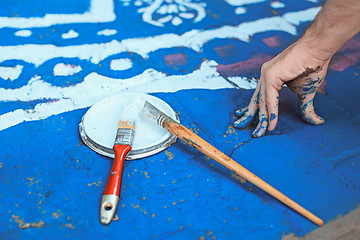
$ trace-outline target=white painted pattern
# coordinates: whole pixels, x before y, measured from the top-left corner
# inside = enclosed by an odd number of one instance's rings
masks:
[[[194,23],[195,22],[200,22],[206,15],[205,9],[206,5],[205,1],[193,0],[136,0],[133,5],[140,7],[137,13],[141,13],[143,21],[156,26],[163,27],[169,23],[176,26],[182,24],[184,20],[192,19]],[[125,7],[130,5],[130,0],[121,0]]]
[[[59,63],[57,64],[56,64],[53,70],[54,77],[55,76],[69,76],[74,75],[82,70],[81,66],[78,66],[70,64]]]
[[[15,36],[25,37],[28,37],[32,35],[32,32],[29,30],[20,30],[14,33]]]
[[[149,53],[161,49],[176,47],[186,47],[198,52],[200,52],[204,44],[212,39],[221,38],[232,38],[241,40],[245,42],[249,42],[249,35],[274,30],[286,32],[293,35],[297,35],[296,26],[302,22],[309,21],[314,18],[320,8],[316,7],[301,11],[285,14],[281,17],[278,16],[260,19],[255,21],[242,23],[236,26],[224,26],[216,29],[202,30],[192,30],[181,35],[175,34],[166,34],[150,37],[125,39],[120,41],[114,40],[105,43],[95,44],[87,44],[71,46],[59,46],[48,44],[39,45],[37,44],[28,44],[16,46],[0,46],[0,62],[10,59],[22,60],[39,66],[46,61],[56,57],[77,58],[90,61],[96,64],[107,57],[116,54],[130,51],[138,54],[147,59]]]
[[[8,80],[12,81],[16,79],[20,76],[21,72],[22,72],[23,66],[19,65],[14,66],[16,67],[8,67],[0,66],[0,77],[6,80]]]
[[[139,75],[128,79],[114,79],[103,76],[96,73],[91,73],[85,77],[84,81],[76,85],[65,88],[54,86],[44,81],[39,77],[32,78],[26,86],[18,89],[5,90],[0,88],[0,101],[27,101],[45,99],[53,100],[48,102],[37,104],[33,110],[26,110],[20,109],[0,115],[0,131],[25,121],[34,121],[44,119],[50,116],[82,108],[88,107],[105,97],[117,94],[133,92],[140,93],[173,92],[186,89],[210,89],[233,88],[233,86],[220,76],[216,69],[216,63],[212,61],[205,61],[199,69],[185,76],[168,76],[152,69],[148,69]]]
[[[285,6],[285,4],[281,2],[277,1],[272,2],[270,3],[271,7],[276,9],[280,8],[284,8]]]
[[[71,29],[69,32],[65,33],[64,33],[60,36],[64,39],[68,39],[77,38],[79,34],[73,30]]]
[[[100,31],[96,34],[98,35],[111,36],[117,34],[117,30],[113,29],[105,29]]]
[[[26,86],[16,89],[0,89],[0,101],[30,101],[48,99],[52,101],[37,104],[33,110],[25,110],[19,109],[0,115],[0,131],[25,121],[32,121],[44,119],[50,116],[90,106],[104,97],[124,92],[138,92],[142,93],[171,92],[187,89],[211,89],[234,88],[231,84],[219,75],[216,70],[216,63],[212,61],[205,61],[199,69],[187,75],[176,76],[178,75],[169,76],[151,69],[147,69],[143,73],[128,79],[113,79],[94,72],[87,75],[82,83],[66,87],[54,86],[37,76],[33,77]],[[66,46],[62,47],[49,44],[29,44],[14,46],[0,46],[0,62],[11,59],[18,59],[38,66],[48,60],[59,57],[85,59],[97,64],[108,56],[129,51],[147,57],[150,52],[173,47],[186,47],[200,52],[205,43],[220,36],[224,38],[235,38],[246,42],[249,41],[248,36],[267,31],[274,30],[285,32],[296,35],[296,25],[302,22],[312,20],[320,8],[313,8],[305,10],[286,14],[282,17],[272,17],[260,19],[256,21],[242,23],[236,26],[224,26],[219,28],[206,30],[192,30],[181,35],[173,34],[165,34],[151,37],[126,39],[120,41],[114,40],[106,43],[96,44],[86,44],[74,46]],[[245,88],[253,89],[256,85],[245,77],[235,77],[230,80]]]
[[[132,67],[132,63],[131,59],[126,58],[124,59],[115,59],[111,60],[110,65],[110,69],[117,71],[126,70],[131,68]]]
[[[225,0],[227,3],[233,6],[242,6],[252,4],[263,2],[267,1],[265,0]]]

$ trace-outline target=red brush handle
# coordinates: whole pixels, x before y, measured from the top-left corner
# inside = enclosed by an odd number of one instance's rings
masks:
[[[104,193],[104,195],[115,195],[119,197],[120,193],[122,178],[125,159],[125,158],[130,151],[131,150],[131,146],[127,145],[115,145],[114,144],[113,149],[115,153],[115,158],[113,164]]]

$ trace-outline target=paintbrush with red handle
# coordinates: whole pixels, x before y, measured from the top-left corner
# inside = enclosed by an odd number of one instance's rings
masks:
[[[159,125],[166,129],[171,133],[179,138],[183,141],[221,164],[227,168],[233,171],[242,177],[260,188],[277,199],[296,211],[316,224],[320,226],[323,226],[323,221],[319,218],[292,200],[249,171],[220,151],[191,131],[179,123],[175,121],[148,102],[146,101],[143,109],[140,113],[140,116],[145,116],[155,121]]]
[[[140,111],[144,105],[144,100],[140,99],[136,99],[134,102],[127,106],[123,112],[122,112],[118,126],[115,142],[113,148],[115,155],[114,161],[102,199],[101,204],[100,215],[100,219],[101,223],[106,224],[110,223],[114,215],[118,205],[121,187],[122,178],[125,159],[128,153],[131,151],[132,147],[131,147],[135,133],[135,121]]]

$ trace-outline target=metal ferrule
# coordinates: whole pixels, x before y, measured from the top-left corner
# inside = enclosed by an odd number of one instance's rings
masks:
[[[149,118],[155,120],[158,125],[163,126],[163,121],[169,117],[154,106],[150,103],[147,101],[145,101],[145,104],[142,112],[140,112],[140,113],[141,116],[145,116]]]
[[[132,145],[135,133],[135,130],[131,128],[119,128],[117,131],[115,142],[115,145]]]

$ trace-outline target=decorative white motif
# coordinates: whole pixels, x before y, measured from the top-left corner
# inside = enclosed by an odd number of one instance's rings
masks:
[[[116,54],[129,51],[140,55],[146,59],[149,53],[161,49],[175,47],[186,47],[198,52],[200,52],[204,44],[211,40],[218,38],[234,38],[245,42],[249,42],[249,35],[273,30],[286,32],[293,35],[297,35],[296,26],[302,22],[311,21],[316,15],[320,9],[320,6],[299,11],[286,13],[281,17],[277,16],[259,19],[255,21],[241,23],[236,26],[224,26],[215,29],[201,30],[192,30],[181,35],[171,33],[152,37],[124,39],[120,41],[116,40],[99,44],[98,43],[69,46],[59,46],[48,44],[37,45],[33,44],[29,44],[14,46],[0,46],[0,62],[10,59],[16,59],[35,64],[35,66],[39,66],[46,61],[51,59],[60,57],[69,58],[78,58],[84,60],[89,60],[93,63],[97,64],[107,57]]]
[[[281,2],[277,1],[272,2],[270,3],[271,7],[276,9],[279,8],[284,8],[285,6],[285,4]]]
[[[62,38],[64,39],[68,39],[77,38],[79,34],[73,30],[70,30],[69,32],[62,34]]]
[[[242,7],[238,7],[235,9],[235,13],[238,15],[243,14],[245,14],[247,10],[245,10],[247,9]]]
[[[44,119],[50,116],[82,108],[88,107],[105,97],[124,92],[150,93],[163,92],[174,92],[186,89],[211,89],[234,88],[231,84],[219,75],[215,68],[217,64],[213,61],[205,61],[199,69],[187,75],[175,75],[169,76],[152,69],[146,69],[143,73],[128,79],[119,80],[106,77],[93,72],[86,76],[82,83],[65,88],[54,86],[44,81],[38,76],[32,78],[26,86],[12,90],[0,89],[0,101],[28,101],[42,99],[51,99],[52,101],[37,104],[33,110],[26,110],[20,109],[0,115],[0,131],[25,121],[34,121]]]
[[[88,107],[107,96],[119,93],[123,91],[148,93],[163,92],[174,92],[185,89],[211,89],[234,88],[228,81],[229,80],[244,88],[255,88],[255,83],[246,78],[234,77],[224,80],[216,70],[216,63],[212,61],[205,61],[199,69],[187,75],[174,75],[168,76],[151,68],[138,75],[127,79],[115,79],[92,72],[87,75],[81,83],[64,87],[56,86],[44,80],[39,76],[32,77],[26,85],[20,88],[12,89],[0,88],[0,101],[31,101],[49,99],[49,101],[36,104],[33,110],[18,109],[0,115],[0,131],[25,121],[34,121],[46,118],[50,116],[82,108]],[[114,40],[110,42],[69,46],[59,46],[48,44],[29,44],[13,46],[0,46],[0,62],[13,59],[31,63],[37,67],[48,60],[60,57],[69,58],[76,58],[97,63],[112,55],[127,51],[136,53],[146,58],[150,52],[162,49],[179,46],[187,47],[196,51],[200,51],[205,43],[216,38],[235,38],[247,42],[249,35],[271,30],[282,31],[296,35],[296,26],[302,22],[312,20],[321,7],[317,7],[285,14],[281,17],[275,16],[254,21],[241,23],[237,26],[224,26],[215,29],[199,30],[192,30],[181,35],[173,34],[165,34],[151,37]],[[13,68],[6,67],[0,68],[0,72],[4,79],[16,79],[21,72],[22,66]],[[64,66],[58,65],[61,71]],[[54,75],[62,75],[55,71]]]
[[[100,31],[96,34],[98,35],[111,36],[117,34],[117,30],[113,29],[105,29]]]
[[[246,7],[246,5],[253,4],[266,1],[267,0],[224,0],[230,5],[236,7],[235,12],[235,14],[239,15],[241,14],[245,14],[247,10]]]
[[[21,72],[22,72],[23,66],[19,65],[14,66],[16,67],[8,67],[0,66],[0,77],[6,80],[8,80],[12,81],[16,79],[20,76]]]
[[[127,59],[115,59],[111,60],[110,67],[111,71],[112,70],[118,71],[125,70],[132,68],[132,63],[131,59],[125,58]]]
[[[57,64],[56,64],[53,70],[54,77],[55,76],[69,76],[74,75],[82,70],[81,66],[78,66],[70,64],[59,63]]]
[[[24,37],[28,37],[32,35],[32,32],[29,30],[20,30],[14,33],[16,36]]]
[[[206,15],[205,9],[206,5],[203,1],[197,0],[135,0],[134,3],[135,6],[142,7],[137,11],[142,14],[143,21],[153,25],[162,27],[166,24],[170,23],[175,26],[182,24],[184,20],[188,20],[193,19],[193,22],[200,22]],[[130,6],[130,1],[128,0],[121,0],[124,6]]]
[[[261,2],[265,2],[267,0],[225,0],[227,3],[233,6],[242,6],[246,5],[253,4]]]

